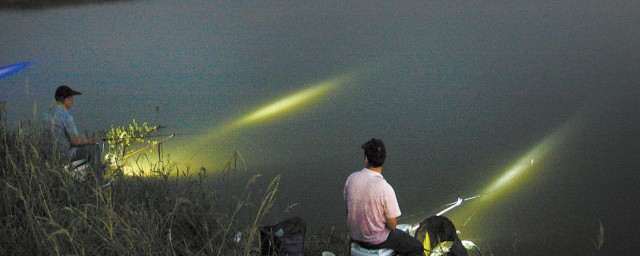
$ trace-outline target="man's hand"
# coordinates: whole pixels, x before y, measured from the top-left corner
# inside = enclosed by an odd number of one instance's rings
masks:
[[[96,138],[92,137],[91,137],[87,139],[87,144],[98,144],[98,140]]]
[[[92,137],[88,138],[89,139],[84,139],[80,137],[72,137],[70,140],[71,145],[74,146],[90,145],[94,145],[98,143],[98,140]]]

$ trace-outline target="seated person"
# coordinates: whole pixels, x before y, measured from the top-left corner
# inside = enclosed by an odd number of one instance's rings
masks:
[[[45,136],[47,140],[55,141],[57,149],[61,150],[70,163],[77,160],[85,159],[90,162],[93,169],[97,171],[98,178],[102,178],[103,167],[101,161],[101,151],[98,145],[98,140],[92,137],[88,138],[81,137],[78,132],[73,117],[68,110],[70,109],[74,102],[74,95],[81,95],[81,93],[73,90],[65,85],[58,87],[55,93],[55,101],[45,113],[43,118],[44,122]]]
[[[403,255],[420,256],[424,255],[424,249],[422,243],[402,230],[396,229],[397,218],[401,214],[394,190],[386,181],[381,174],[386,155],[385,145],[381,140],[372,139],[361,146],[364,151],[364,158],[365,168],[350,175],[346,182],[343,194],[346,207],[348,228],[350,237],[361,246],[370,249],[389,248]]]

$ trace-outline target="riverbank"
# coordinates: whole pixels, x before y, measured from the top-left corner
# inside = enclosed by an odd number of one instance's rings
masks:
[[[21,122],[15,130],[8,130],[0,115],[0,169],[2,206],[0,210],[0,255],[22,255],[149,255],[153,254],[172,255],[252,255],[258,253],[260,241],[259,229],[272,208],[277,193],[280,180],[279,175],[267,182],[268,186],[258,187],[255,182],[262,178],[255,174],[247,180],[241,193],[232,195],[221,193],[221,186],[225,181],[216,179],[204,169],[195,171],[180,169],[170,163],[158,163],[146,172],[158,173],[156,177],[127,176],[116,173],[112,184],[103,188],[92,174],[85,180],[79,180],[69,174],[59,154],[45,157],[42,153],[38,127],[32,121]],[[313,256],[319,251],[341,247],[334,236],[307,234],[305,249]],[[243,234],[241,241],[234,240],[234,235],[239,232]]]

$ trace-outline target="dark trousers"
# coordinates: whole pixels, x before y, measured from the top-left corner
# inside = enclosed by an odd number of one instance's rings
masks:
[[[387,248],[392,249],[399,254],[409,256],[424,256],[424,248],[422,243],[418,240],[407,233],[403,231],[398,229],[393,229],[390,233],[386,241],[376,245],[366,244],[359,243],[364,247],[370,249],[376,249]]]

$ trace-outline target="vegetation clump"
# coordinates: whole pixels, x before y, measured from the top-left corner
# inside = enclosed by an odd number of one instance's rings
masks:
[[[258,253],[260,248],[259,227],[271,209],[277,193],[280,178],[275,176],[266,189],[254,189],[256,176],[248,179],[244,192],[232,200],[221,200],[222,195],[218,192],[216,182],[206,176],[206,170],[201,169],[199,175],[164,175],[159,177],[121,176],[107,187],[96,185],[96,176],[84,181],[72,177],[64,167],[65,163],[60,156],[44,157],[42,152],[38,126],[31,122],[20,123],[15,131],[7,130],[4,119],[3,103],[0,108],[0,205],[0,255],[212,255],[252,255]],[[130,143],[140,140],[148,144],[143,135],[156,129],[145,124],[139,126],[134,122],[130,129],[114,128],[108,137],[110,143],[115,143],[118,138]],[[177,165],[158,163],[165,172],[188,173],[190,170],[178,170]],[[125,147],[113,148],[107,154],[123,154]],[[319,251],[314,246],[315,237],[311,237],[310,252]],[[243,235],[240,241],[232,239],[239,232]],[[247,220],[239,221],[241,215],[251,217]]]
[[[146,143],[151,147],[157,144],[157,141],[148,139],[150,133],[157,131],[158,127],[156,126],[149,126],[146,122],[139,126],[134,118],[132,122],[128,127],[123,126],[113,127],[106,133],[106,141],[108,146],[108,150],[104,156],[104,162],[114,166],[119,167],[125,163],[121,162],[127,157],[127,150],[133,143]]]

